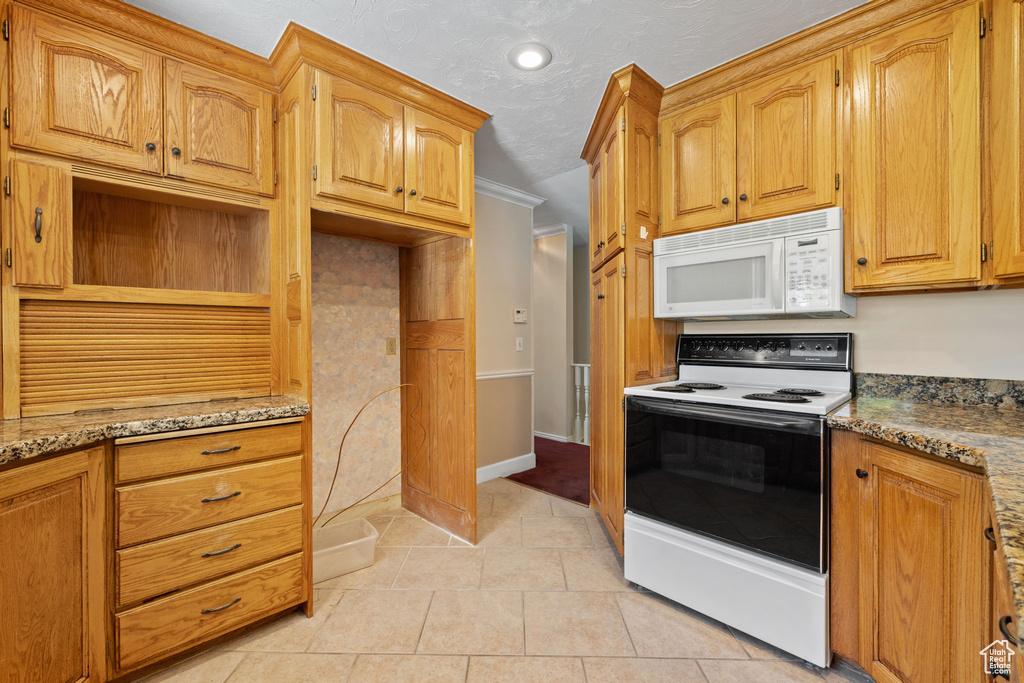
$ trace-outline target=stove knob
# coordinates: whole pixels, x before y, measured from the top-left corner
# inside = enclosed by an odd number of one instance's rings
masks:
[[[816,351],[821,351],[822,349],[823,348],[819,345],[816,345],[815,348]]]
[[[834,349],[832,345],[828,345],[825,347],[826,351],[833,351]]]
[[[737,352],[738,352],[744,349],[744,344],[741,342],[734,342],[732,345],[732,349]]]
[[[803,351],[807,350],[806,349],[806,345],[802,343],[801,343],[798,348],[798,350]]]

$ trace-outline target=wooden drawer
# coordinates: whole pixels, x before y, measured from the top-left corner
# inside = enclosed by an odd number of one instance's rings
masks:
[[[124,547],[222,523],[301,503],[302,461],[301,455],[282,459],[228,468],[145,483],[118,487],[115,491],[118,547]]]
[[[301,441],[302,421],[291,423],[171,437],[162,435],[118,440],[115,459],[115,475],[118,483],[153,478],[219,467],[301,452]]]
[[[295,554],[141,606],[116,615],[117,656],[118,668],[122,670],[177,652],[295,604],[303,599],[303,579],[302,554]]]
[[[302,549],[302,506],[289,508],[117,551],[118,605],[122,606],[238,571]]]

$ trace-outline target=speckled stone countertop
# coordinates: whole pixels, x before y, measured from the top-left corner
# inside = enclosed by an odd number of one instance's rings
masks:
[[[7,420],[0,420],[0,465],[6,464],[112,438],[258,421],[307,415],[311,409],[304,399],[290,396],[270,396],[246,399],[234,399],[151,407],[86,412],[63,415]]]
[[[984,469],[988,477],[993,499],[993,508],[1008,565],[1017,611],[1015,618],[1019,640],[1024,636],[1024,410],[987,405],[926,402],[861,394],[851,402],[833,412],[827,419],[831,427],[849,430]]]

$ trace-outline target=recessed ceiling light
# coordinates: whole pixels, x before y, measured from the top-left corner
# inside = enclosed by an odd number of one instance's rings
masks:
[[[535,43],[526,43],[518,46],[511,51],[509,59],[513,66],[519,69],[529,71],[541,69],[549,64],[552,56],[550,51],[542,45]]]

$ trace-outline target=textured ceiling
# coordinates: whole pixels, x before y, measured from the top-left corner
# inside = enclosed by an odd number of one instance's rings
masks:
[[[663,85],[670,85],[862,3],[858,0],[130,0],[131,4],[267,57],[290,20],[305,26],[493,114],[477,135],[477,175],[522,189],[581,165],[579,154],[611,72],[634,61]],[[534,41],[546,45],[553,53],[552,65],[538,72],[517,72],[506,59],[514,45]]]

